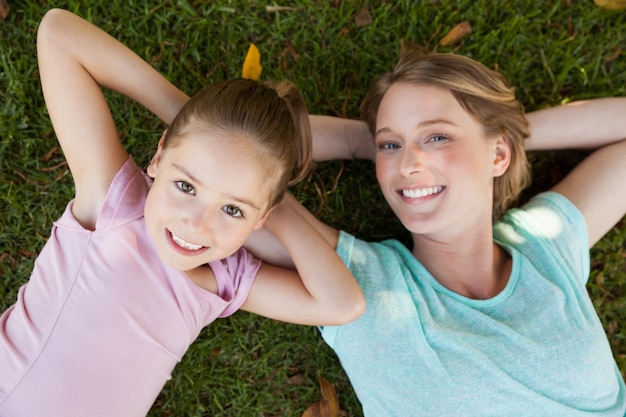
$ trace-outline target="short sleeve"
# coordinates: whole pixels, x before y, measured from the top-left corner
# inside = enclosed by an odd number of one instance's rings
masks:
[[[209,263],[215,275],[218,288],[218,295],[228,303],[225,309],[220,313],[219,317],[226,317],[236,312],[246,300],[252,285],[261,266],[262,262],[245,249],[243,247],[227,258]]]
[[[569,275],[578,278],[583,284],[587,281],[590,269],[589,247],[587,226],[583,216],[576,206],[560,194],[553,192],[544,192],[534,197],[526,204],[522,208],[510,210],[495,228],[497,240],[529,242],[527,250],[531,252],[529,256],[539,262],[548,254],[560,264],[562,269],[569,271]]]

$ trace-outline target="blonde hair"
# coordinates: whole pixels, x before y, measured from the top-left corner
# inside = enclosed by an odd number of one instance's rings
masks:
[[[504,135],[511,149],[511,161],[505,173],[494,179],[493,216],[494,221],[500,218],[530,181],[530,171],[524,147],[524,141],[530,134],[527,121],[521,104],[517,101],[513,90],[501,75],[478,62],[463,56],[447,53],[425,53],[417,49],[407,49],[393,70],[379,78],[363,100],[361,107],[361,116],[373,134],[376,130],[376,116],[383,96],[393,84],[398,82],[436,86],[450,91],[462,107],[477,121],[482,125],[486,136]]]
[[[255,147],[268,172],[268,178],[276,182],[270,198],[269,208],[276,205],[282,198],[288,187],[302,180],[307,174],[311,164],[312,156],[311,134],[307,108],[298,90],[290,83],[286,81],[264,84],[252,80],[238,78],[209,85],[196,94],[186,103],[167,129],[163,143],[163,149],[174,146],[187,135],[193,132],[203,131],[220,134],[226,137],[230,135],[248,139]]]

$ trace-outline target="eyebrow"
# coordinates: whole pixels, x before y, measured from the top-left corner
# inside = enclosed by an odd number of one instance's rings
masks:
[[[417,125],[417,128],[421,128],[432,125],[441,124],[445,124],[450,125],[455,127],[459,126],[451,121],[444,119],[432,119],[434,120],[429,120],[422,122]],[[374,137],[382,133],[392,132],[391,128],[387,127],[383,127],[375,132]]]
[[[182,173],[186,176],[193,182],[197,184],[203,188],[209,188],[203,182],[198,179],[192,174],[184,167],[174,163],[172,163],[174,168]],[[240,197],[230,194],[226,194],[226,197],[235,201],[249,206],[257,210],[261,211],[263,210],[254,203],[250,200],[246,198]]]

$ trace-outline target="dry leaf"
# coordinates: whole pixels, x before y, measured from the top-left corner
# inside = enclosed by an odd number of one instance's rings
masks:
[[[55,146],[54,146],[40,159],[45,162],[49,161],[56,152],[57,152],[58,148]]]
[[[7,1],[5,0],[0,0],[0,19],[4,20],[8,15],[9,11],[9,6]]]
[[[321,376],[319,376],[319,381],[321,393],[321,397],[320,401],[312,405],[303,413],[301,417],[339,417],[339,404],[335,389],[330,382]]]
[[[370,13],[369,12],[366,8],[362,8],[354,15],[356,27],[359,27],[366,26],[372,23],[373,20]]]
[[[626,8],[626,0],[594,0],[594,2],[597,6],[610,10],[618,10]]]
[[[453,44],[457,42],[472,31],[470,23],[466,21],[464,21],[455,26],[452,30],[441,39],[439,43],[441,46],[445,46]]]
[[[260,54],[257,47],[252,43],[251,43],[244,62],[242,72],[242,78],[255,80],[259,79],[262,71],[262,67],[260,63]]]
[[[299,9],[297,7],[283,6],[266,6],[266,12],[270,12],[290,11],[294,11]]]

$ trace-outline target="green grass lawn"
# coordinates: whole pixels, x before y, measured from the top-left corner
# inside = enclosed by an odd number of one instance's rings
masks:
[[[46,240],[53,221],[59,217],[73,193],[72,183],[50,125],[40,90],[35,49],[36,27],[49,7],[65,7],[94,22],[132,48],[187,93],[193,93],[206,83],[239,76],[249,42],[255,42],[261,53],[264,79],[290,79],[301,89],[312,113],[358,118],[358,106],[371,81],[395,63],[402,39],[436,51],[451,51],[470,56],[503,73],[512,83],[528,111],[577,99],[624,95],[626,87],[626,11],[606,11],[589,0],[513,0],[506,2],[479,0],[370,1],[300,0],[291,2],[111,0],[73,1],[9,0],[10,13],[0,24],[0,305],[2,311],[14,302],[19,286],[27,281],[34,257]],[[287,325],[239,312],[208,327],[187,354],[153,408],[151,416],[298,416],[319,397],[318,374],[335,384],[342,408],[350,416],[361,416],[358,403],[332,351],[324,345],[315,328]],[[293,191],[322,220],[369,240],[395,236],[408,239],[379,195],[371,162],[358,161],[319,163],[309,179]],[[626,284],[626,224],[624,220],[592,250],[592,270],[588,287],[607,332],[622,373],[626,372],[626,296],[623,289]],[[110,95],[113,111],[126,144],[139,163],[147,163],[164,127],[160,121],[133,103],[116,95]],[[582,157],[577,151],[531,155],[535,180],[524,198],[557,182]],[[462,20],[471,23],[472,32],[452,46],[439,46],[439,40]],[[364,25],[354,17],[363,8],[369,12],[372,21]],[[275,12],[267,6],[292,6]],[[626,186],[614,192],[625,193]]]

